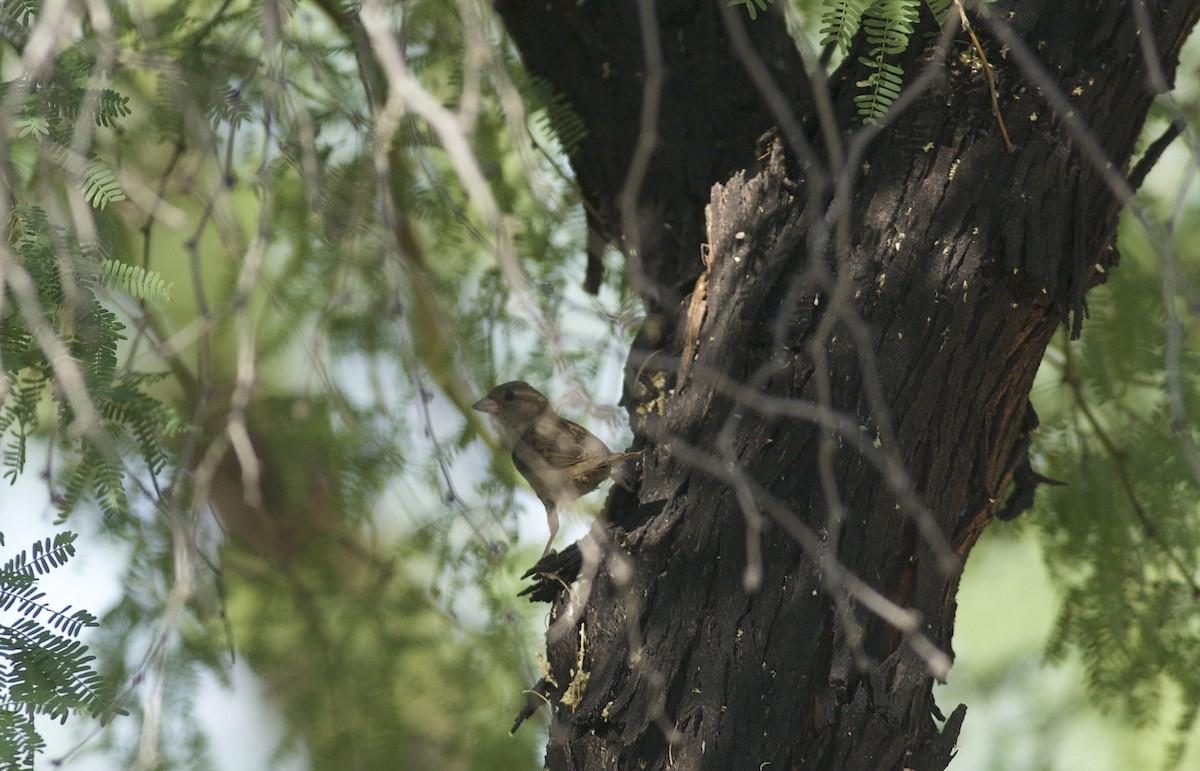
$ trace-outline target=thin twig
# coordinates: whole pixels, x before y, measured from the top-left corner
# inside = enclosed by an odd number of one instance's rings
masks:
[[[624,183],[617,195],[617,205],[620,213],[625,252],[632,286],[642,297],[646,295],[646,275],[643,267],[642,236],[642,223],[638,208],[639,195],[648,172],[650,160],[659,140],[657,130],[664,74],[663,56],[660,42],[654,0],[638,0],[637,4],[645,70],[638,138],[629,163]]]
[[[962,0],[953,0],[958,11],[961,25],[970,38],[976,52],[980,59],[988,86],[993,116],[997,122],[1007,152],[1012,153],[1016,149],[1011,141],[1002,115],[999,107],[997,93],[992,68],[967,16]]]

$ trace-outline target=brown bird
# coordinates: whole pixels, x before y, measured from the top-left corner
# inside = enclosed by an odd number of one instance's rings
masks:
[[[550,536],[543,553],[548,555],[559,526],[557,510],[560,505],[566,505],[597,488],[621,461],[640,454],[636,452],[613,453],[600,439],[581,426],[556,415],[545,396],[524,381],[513,381],[496,386],[482,399],[473,405],[474,409],[493,415],[509,442],[515,467],[531,486],[546,508]]]

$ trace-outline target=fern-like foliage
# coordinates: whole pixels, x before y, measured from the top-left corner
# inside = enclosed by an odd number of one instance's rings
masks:
[[[166,301],[170,289],[158,275],[101,258],[102,250],[80,243],[62,228],[51,225],[44,210],[30,206],[13,212],[10,241],[38,288],[38,303],[47,323],[61,336],[74,360],[81,367],[89,395],[103,420],[102,439],[94,435],[64,446],[69,460],[65,486],[57,499],[63,517],[90,494],[111,517],[129,509],[121,458],[124,447],[132,447],[151,473],[160,473],[168,459],[162,442],[186,429],[179,415],[144,390],[159,376],[119,372],[119,344],[124,338],[124,324],[97,299],[96,289],[102,284],[139,299]],[[11,389],[0,405],[0,446],[3,457],[3,477],[11,483],[25,470],[27,439],[46,432],[53,426],[68,428],[75,418],[60,389],[54,388],[55,367],[24,321],[21,298],[10,292],[5,303],[7,313],[0,321],[0,358]],[[57,407],[52,413],[40,407],[48,402]],[[61,264],[72,266],[65,280]]]
[[[903,69],[894,59],[906,50],[918,20],[920,0],[825,0],[826,10],[822,17],[821,44],[835,44],[842,53],[846,53],[856,35],[862,30],[869,48],[867,55],[859,57],[858,62],[868,69],[868,76],[858,83],[864,91],[854,98],[860,116],[868,123],[876,122],[898,96],[903,84]]]
[[[822,16],[820,32],[822,45],[836,43],[839,50],[844,53],[848,50],[853,38],[860,28],[864,12],[871,4],[871,0],[825,0],[826,11]]]
[[[110,89],[104,89],[95,95],[96,103],[95,122],[99,125],[110,128],[116,125],[117,120],[132,114],[128,104],[130,98]]]
[[[766,11],[768,7],[774,3],[774,0],[727,0],[730,7],[741,5],[745,6],[751,20],[755,20],[760,12]]]
[[[522,92],[534,110],[532,121],[541,130],[552,133],[557,139],[564,154],[569,156],[575,152],[587,135],[587,128],[572,106],[562,94],[554,89],[549,82],[537,76],[529,75],[521,80]]]
[[[939,26],[943,24],[953,2],[953,0],[925,0],[925,4],[929,9]],[[977,4],[969,0],[965,7],[971,7]]]
[[[53,64],[35,75],[9,68],[11,80],[0,84],[0,97],[12,126],[5,151],[13,160],[3,193],[10,202],[0,228],[7,252],[31,280],[32,293],[0,281],[0,477],[12,484],[25,471],[35,439],[54,444],[54,464],[46,466],[53,498],[63,519],[82,502],[93,501],[111,525],[133,520],[126,476],[132,470],[155,481],[173,462],[170,438],[186,429],[178,414],[150,394],[160,376],[120,367],[126,326],[104,302],[102,290],[156,303],[168,301],[170,288],[160,275],[124,264],[112,246],[120,234],[102,210],[124,199],[116,166],[98,149],[106,145],[93,140],[118,127],[131,114],[130,99],[114,88],[97,87],[96,46],[86,37],[80,44],[54,52]],[[89,650],[77,637],[98,622],[89,612],[50,601],[39,587],[39,578],[75,555],[75,535],[67,533],[32,545],[0,566],[0,769],[29,769],[45,746],[34,721],[39,716],[61,721],[79,712],[103,719],[112,712],[113,690],[98,674]],[[48,188],[60,189],[63,183],[76,188],[93,209],[92,235],[85,241],[38,206]],[[7,43],[23,49],[42,4],[26,0],[0,3],[0,32]],[[65,361],[82,376],[86,397],[101,419],[82,432],[62,384]],[[46,177],[57,166],[62,180]],[[58,346],[45,345],[48,334],[57,339]]]
[[[116,180],[115,175],[103,162],[94,159],[83,167],[83,177],[80,184],[80,188],[86,200],[96,208],[103,209],[109,202],[124,200],[125,197]]]
[[[1163,692],[1172,692],[1180,705],[1177,739],[1169,749],[1167,768],[1178,767],[1200,710],[1200,574],[1200,519],[1197,515],[1198,474],[1179,447],[1196,428],[1173,421],[1162,383],[1168,383],[1161,344],[1168,332],[1158,305],[1161,301],[1161,256],[1129,226],[1121,231],[1121,277],[1090,303],[1089,331],[1082,341],[1059,340],[1038,378],[1059,388],[1047,390],[1038,406],[1043,421],[1037,440],[1044,472],[1071,485],[1048,489],[1031,524],[1040,529],[1048,566],[1063,592],[1058,618],[1046,651],[1052,662],[1077,653],[1085,664],[1087,690],[1098,702],[1117,709],[1133,725],[1151,723],[1165,716]],[[1188,405],[1200,400],[1200,384],[1193,358],[1184,358],[1178,397]],[[1181,319],[1188,340],[1197,333],[1195,319]],[[1200,235],[1193,223],[1180,235],[1183,244]],[[1180,221],[1196,223],[1194,207]]]
[[[76,639],[84,629],[98,625],[95,617],[85,610],[53,609],[37,586],[40,577],[66,563],[75,553],[76,534],[64,531],[14,555],[0,569],[0,612],[17,616],[14,620],[0,619],[0,737],[0,769],[32,769],[35,755],[45,746],[32,720],[40,714],[63,723],[70,714],[83,712],[99,718],[113,709],[115,689],[94,670],[88,648]]]
[[[159,273],[115,260],[105,259],[99,265],[99,275],[101,284],[118,292],[140,300],[145,300],[155,303],[161,303],[169,301],[173,283],[168,284]]]
[[[33,137],[38,141],[49,136],[49,122],[40,116],[32,115],[26,115],[17,119],[14,124],[18,131],[18,136],[22,138],[29,136]]]
[[[835,44],[839,53],[846,54],[856,36],[862,31],[869,49],[867,55],[858,57],[858,62],[868,69],[867,77],[857,82],[862,91],[854,100],[859,114],[866,123],[877,122],[899,95],[904,82],[904,70],[896,60],[908,47],[919,20],[922,3],[939,26],[943,24],[953,4],[953,0],[824,0],[825,9],[821,20],[820,35],[822,45]],[[967,9],[981,8],[992,0],[964,0],[963,7]]]
[[[862,25],[865,31],[868,44],[872,46],[870,53],[871,58],[881,55],[899,55],[906,49],[918,18],[918,0],[877,0],[864,15]]]
[[[80,191],[88,202],[96,209],[104,209],[108,203],[126,199],[113,172],[100,160],[79,158],[65,145],[57,145],[55,149],[55,158],[70,177],[77,178]]]
[[[40,5],[36,0],[8,0],[0,10],[0,16],[12,21],[20,25],[28,25],[39,9]]]
[[[85,116],[96,126],[111,129],[132,112],[128,97],[113,89],[87,88],[96,62],[81,50],[70,50],[57,59],[55,68],[37,77],[24,75],[0,84],[0,100],[13,110],[12,117],[19,139],[31,139],[39,145],[45,143],[55,161],[66,175],[77,185],[88,202],[98,209],[125,198],[110,166],[94,154],[83,154],[70,148],[77,147],[76,126]],[[0,11],[0,29],[10,41],[22,39],[31,17],[24,12],[25,3],[6,3]]]
[[[861,63],[871,68],[871,74],[861,83],[865,92],[855,96],[854,101],[865,123],[875,123],[898,97],[903,84],[903,70],[899,65],[895,65],[883,60],[882,54],[872,58],[859,58]]]

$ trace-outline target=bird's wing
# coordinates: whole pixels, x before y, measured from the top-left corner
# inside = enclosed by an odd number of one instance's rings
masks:
[[[528,441],[538,449],[543,460],[552,468],[561,469],[576,465],[582,461],[610,454],[607,446],[598,438],[581,426],[554,414],[553,419],[539,423]]]

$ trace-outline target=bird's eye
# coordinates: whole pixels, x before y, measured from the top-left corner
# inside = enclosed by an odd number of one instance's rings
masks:
[[[506,402],[511,402],[514,397],[514,392],[511,390],[505,390],[503,397]]]

